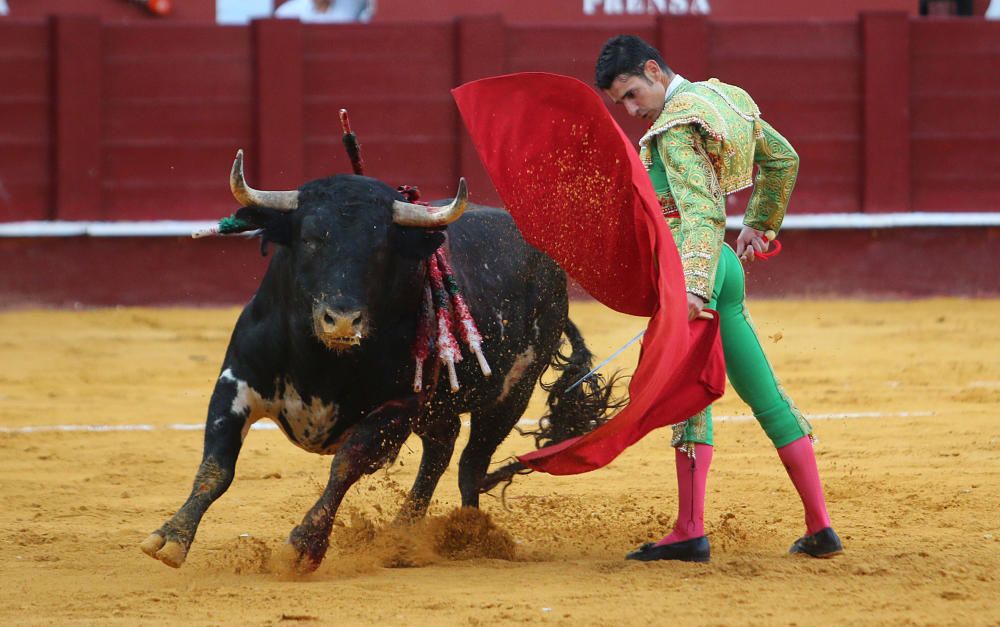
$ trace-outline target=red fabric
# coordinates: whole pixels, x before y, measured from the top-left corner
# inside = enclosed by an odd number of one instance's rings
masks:
[[[591,433],[518,457],[527,466],[553,474],[574,474],[600,468],[653,429],[685,420],[722,395],[726,371],[718,335],[718,319],[688,323],[684,280],[679,257],[648,176],[634,149],[593,89],[571,77],[540,73],[522,73],[474,81],[452,91],[477,151],[502,199],[527,241],[548,254],[597,300],[620,312],[651,317],[638,364],[629,386],[630,404],[615,417]]]

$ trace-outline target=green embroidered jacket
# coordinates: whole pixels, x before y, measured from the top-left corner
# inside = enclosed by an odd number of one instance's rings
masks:
[[[753,185],[754,190],[744,216],[744,224],[760,231],[779,231],[798,172],[798,156],[788,141],[761,118],[759,108],[742,88],[711,79],[704,82],[682,82],[667,100],[659,117],[640,140],[640,157],[646,167],[679,250],[684,269],[687,291],[710,300],[725,228],[725,196]],[[755,182],[753,177],[754,164],[759,168]]]

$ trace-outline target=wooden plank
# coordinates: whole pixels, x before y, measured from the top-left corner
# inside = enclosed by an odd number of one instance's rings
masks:
[[[127,64],[145,60],[165,59],[186,61],[191,60],[227,57],[249,61],[251,51],[247,28],[223,27],[210,24],[142,22],[129,24],[105,23],[105,62],[109,64]]]
[[[449,23],[423,23],[416,27],[411,24],[349,24],[335,25],[309,24],[303,29],[304,47],[307,52],[307,59],[329,55],[338,58],[362,58],[393,62],[413,58],[439,62],[450,58],[454,41],[454,24]]]
[[[950,55],[959,55],[1000,54],[1000,23],[970,19],[957,19],[953,20],[912,20],[912,52],[915,57],[934,57],[941,54]]]
[[[127,63],[107,64],[104,69],[105,81],[104,98],[109,101],[131,101],[137,99],[147,102],[151,99],[169,101],[194,95],[201,99],[223,101],[239,96],[249,101],[252,83],[252,66],[247,59],[231,57],[204,58],[184,63],[177,60],[157,55],[153,57],[134,57]]]
[[[819,96],[862,97],[860,68],[857,63],[847,59],[790,57],[782,59],[776,58],[761,59],[739,58],[723,59],[713,58],[711,65],[711,74],[723,81],[734,83],[745,89],[758,101],[763,109],[768,99],[780,95],[782,99],[813,98]]]
[[[224,140],[232,142],[236,146],[248,146],[252,143],[253,110],[249,99],[225,102],[193,99],[181,102],[147,101],[112,102],[105,105],[105,141],[110,149],[116,143],[139,139],[154,141],[184,141],[186,137],[195,140]]]
[[[431,60],[403,57],[390,62],[373,59],[344,59],[308,56],[304,62],[304,89],[307,97],[335,97],[358,93],[412,95],[416,97],[427,96],[444,96],[454,84],[455,77],[451,58]]]
[[[101,151],[102,141],[102,62],[102,36],[100,23],[95,17],[61,16],[51,19],[52,31],[54,75],[53,93],[54,133],[54,156],[52,180],[54,191],[51,217],[64,220],[90,220],[103,218],[101,185],[102,175]]]
[[[906,13],[864,13],[861,18],[864,47],[864,91],[863,206],[865,212],[895,212],[910,210],[910,137],[909,108],[910,90],[909,63],[910,59],[909,18]]]
[[[713,60],[770,58],[775,59],[796,58],[858,60],[861,55],[860,33],[857,20],[844,21],[823,21],[809,22],[805,21],[741,22],[720,21],[712,23],[710,49]]]
[[[255,187],[267,189],[297,189],[301,184],[304,174],[303,98],[304,88],[302,24],[295,20],[256,20],[252,26],[254,40],[256,121],[255,126],[256,151],[253,157],[255,164]]]
[[[965,135],[988,132],[1000,135],[1000,90],[992,93],[958,94],[950,93],[934,93],[912,97],[911,103],[911,128],[915,139],[924,136],[939,136],[943,134]]]
[[[709,45],[711,28],[706,17],[702,15],[673,15],[663,16],[657,19],[658,30],[656,42],[651,42],[660,52],[668,66],[674,71],[698,81],[709,77],[710,69],[710,58]]]
[[[305,135],[311,139],[322,138],[340,141],[341,131],[337,111],[347,107],[355,131],[362,144],[370,138],[381,136],[406,135],[453,135],[456,122],[456,110],[450,95],[440,94],[430,98],[413,98],[399,94],[362,94],[356,93],[335,97],[310,97],[305,100],[304,111]]]

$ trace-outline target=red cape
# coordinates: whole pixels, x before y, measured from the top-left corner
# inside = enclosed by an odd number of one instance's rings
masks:
[[[526,240],[549,255],[598,301],[622,313],[651,317],[636,370],[629,385],[630,403],[615,417],[591,433],[520,456],[519,461],[532,468],[553,474],[575,474],[603,467],[652,429],[686,420],[723,394],[725,369],[718,333],[718,320],[688,322],[685,284],[679,256],[649,178],[633,147],[594,90],[574,78],[544,73],[521,73],[470,82],[452,92],[475,146],[497,190]]]

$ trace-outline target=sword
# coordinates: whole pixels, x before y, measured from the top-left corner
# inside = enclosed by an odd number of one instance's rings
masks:
[[[611,355],[602,361],[595,367],[582,377],[566,389],[566,393],[572,390],[589,377],[596,373],[605,365],[614,359],[618,355],[641,338],[645,334],[646,330],[643,330]]]
[[[641,338],[647,330],[643,330],[615,352],[601,362],[586,374],[566,389],[566,392],[571,391],[585,380],[600,370],[605,365],[611,361],[622,352]],[[703,311],[699,314],[698,319],[712,319],[713,315],[707,311]]]

